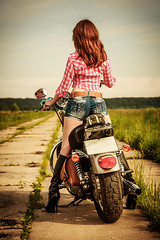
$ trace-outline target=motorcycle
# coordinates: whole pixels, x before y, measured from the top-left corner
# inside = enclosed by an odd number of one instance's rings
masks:
[[[97,213],[102,220],[107,223],[113,223],[119,219],[123,210],[123,196],[129,195],[126,204],[127,208],[135,208],[136,200],[137,195],[141,194],[140,188],[134,183],[128,180],[127,177],[134,170],[130,169],[126,159],[124,153],[130,150],[130,145],[123,145],[123,147],[119,148],[113,133],[113,128],[110,123],[106,123],[102,114],[94,114],[87,117],[83,124],[80,125],[72,130],[69,136],[69,141],[71,149],[70,155],[67,158],[62,168],[60,176],[63,184],[58,185],[60,189],[65,187],[70,194],[74,196],[74,200],[66,206],[72,205],[70,204],[76,205],[84,200],[89,199],[94,202]],[[69,98],[70,93],[67,93],[64,98],[60,99],[53,107],[62,125],[62,132],[63,130],[63,122],[65,110],[65,107]],[[50,168],[53,173],[56,159],[60,153],[62,139],[60,139],[53,147],[50,154]],[[53,98],[45,98],[47,94],[45,89],[39,88],[35,94],[36,98],[44,98],[41,102],[41,107],[35,111],[44,110],[50,110],[50,107],[45,107],[45,101]]]

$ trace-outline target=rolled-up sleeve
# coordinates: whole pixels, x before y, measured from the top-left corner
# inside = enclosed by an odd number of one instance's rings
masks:
[[[111,67],[110,62],[110,60],[108,59],[104,62],[103,67],[103,80],[105,85],[110,88],[113,86],[114,86],[115,82],[116,82],[116,78],[113,76]]]
[[[56,91],[56,94],[60,97],[64,97],[68,91],[73,81],[74,75],[74,68],[72,59],[69,57],[67,62],[63,78],[59,86]]]

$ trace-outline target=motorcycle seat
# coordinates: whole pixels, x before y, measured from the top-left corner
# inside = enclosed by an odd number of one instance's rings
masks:
[[[82,124],[74,128],[71,132],[69,136],[69,142],[71,149],[75,149],[83,146],[84,136],[84,124]]]

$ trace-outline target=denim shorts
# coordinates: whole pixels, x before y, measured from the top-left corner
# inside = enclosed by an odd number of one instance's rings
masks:
[[[81,121],[85,120],[89,115],[97,113],[101,113],[105,117],[108,113],[105,102],[101,97],[83,96],[82,97],[78,97],[70,98],[67,104],[65,111],[65,115],[66,117],[70,117]]]

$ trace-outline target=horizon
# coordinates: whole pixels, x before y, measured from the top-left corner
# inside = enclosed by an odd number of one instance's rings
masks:
[[[151,98],[160,98],[160,96],[156,96],[158,97],[114,97],[110,98],[106,97],[102,97],[105,99],[115,99],[119,98],[117,99],[122,98],[128,98],[126,99],[130,98],[134,98],[136,99],[139,98],[148,98],[146,99]],[[1,98],[0,96],[0,99],[31,99],[36,100],[40,100],[42,99],[37,99],[33,97],[23,97],[25,98],[21,97],[7,97]]]

